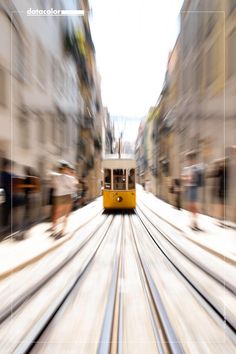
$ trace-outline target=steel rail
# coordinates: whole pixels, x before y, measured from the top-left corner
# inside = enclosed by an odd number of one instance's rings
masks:
[[[58,265],[45,275],[32,287],[27,291],[23,293],[11,302],[11,305],[6,305],[0,312],[0,324],[1,324],[17,310],[20,306],[24,304],[24,302],[32,296],[38,291],[50,280],[64,267],[84,248],[97,232],[97,228],[89,233],[87,238],[76,248],[71,250],[71,251]],[[104,224],[104,220],[99,224],[99,228],[103,226]],[[105,220],[109,218],[105,217]],[[75,234],[78,231],[74,231]]]
[[[194,284],[194,282],[187,277],[184,273],[174,262],[163,248],[156,239],[145,222],[139,217],[139,221],[140,223],[147,232],[152,240],[164,256],[169,262],[171,265],[177,272],[187,283],[194,291],[208,306],[217,316],[218,320],[223,321],[224,324],[232,338],[234,338],[236,334],[236,328],[235,324],[233,320],[225,317],[224,309],[219,308],[214,304],[213,303],[211,298],[202,290],[200,290],[198,286]],[[160,231],[156,228],[158,232],[163,233]],[[153,224],[152,223],[147,219],[149,223]]]
[[[120,315],[122,311],[120,307],[121,306],[121,302],[119,290],[119,282],[122,270],[122,254],[123,250],[124,228],[124,217],[122,217],[122,221],[120,230],[117,241],[117,246],[115,250],[115,260],[114,262],[109,291],[107,304],[103,321],[103,323],[98,346],[96,354],[110,354],[112,345],[112,339],[114,328],[114,321],[118,322],[118,338],[120,338]],[[118,314],[116,317],[115,314],[116,302],[118,302]],[[119,346],[119,340],[118,342],[118,353],[122,354],[122,350]]]
[[[205,250],[209,253],[210,253],[224,261],[228,261],[226,262],[229,263],[235,266],[236,265],[236,261],[227,255],[224,255],[217,251],[212,249],[211,248],[201,244],[190,237],[189,236],[185,231],[181,229],[173,223],[169,221],[155,211],[150,208],[143,200],[139,200],[139,204],[140,203],[153,214],[163,222],[168,224],[173,228],[179,231],[182,237],[184,236],[182,235],[183,233],[185,238],[186,238],[193,243],[204,250]],[[142,210],[142,208],[137,204],[140,209]]]
[[[156,312],[155,304],[154,303],[151,295],[148,290],[148,288],[144,279],[143,274],[142,266],[139,260],[139,255],[137,249],[133,241],[132,245],[134,250],[135,259],[136,259],[139,275],[146,300],[148,304],[149,312],[154,335],[155,338],[158,351],[159,354],[165,354],[166,352],[165,347],[164,349],[162,344],[161,346],[161,337],[158,330],[156,321],[158,320],[155,318]],[[164,330],[161,324],[160,324],[162,332]],[[165,337],[165,333],[164,332],[164,337],[167,338]],[[134,238],[134,235],[131,236]],[[133,229],[132,232],[133,234]]]
[[[206,267],[205,265],[198,261],[195,257],[188,253],[186,251],[183,247],[179,245],[165,232],[159,227],[155,224],[145,215],[142,209],[138,207],[139,213],[136,209],[135,213],[145,224],[144,218],[172,245],[175,249],[193,263],[199,268],[206,273],[223,286],[228,290],[234,294],[236,294],[236,286],[227,281],[221,276],[215,272]],[[140,212],[143,216],[142,218],[140,214]]]
[[[133,238],[137,256],[139,263],[142,269],[141,277],[143,273],[143,279],[146,284],[146,291],[150,293],[152,299],[156,310],[157,316],[160,318],[162,327],[164,332],[164,335],[167,339],[171,354],[183,354],[184,352],[179,340],[178,340],[174,330],[169,319],[161,298],[161,296],[153,280],[146,262],[141,255],[140,249],[135,232],[135,227],[131,216],[131,225]],[[166,353],[165,348],[160,347],[160,337],[156,328],[155,327],[155,332],[156,336],[158,349],[160,348],[160,353]]]
[[[121,287],[125,286],[120,281],[119,288],[119,292],[118,307],[119,311],[118,316],[118,333],[117,340],[118,338],[117,349],[117,354],[122,354],[123,352],[123,340],[122,342],[123,336],[123,288]],[[121,248],[120,268],[120,280],[123,280],[125,275],[124,270],[124,257],[125,241],[125,237],[123,234]]]
[[[76,279],[71,280],[69,284],[65,287],[64,291],[60,294],[55,302],[51,304],[44,314],[41,317],[33,326],[29,332],[24,338],[17,346],[11,354],[24,354],[29,353],[37,342],[37,341],[53,320],[55,316],[61,308],[65,302],[79,284],[83,276],[89,268],[103,242],[107,236],[108,232],[113,221],[115,217],[111,217],[109,221],[108,225],[103,225],[104,227],[99,229],[99,231],[102,235],[95,247],[88,258],[79,270],[75,278]]]

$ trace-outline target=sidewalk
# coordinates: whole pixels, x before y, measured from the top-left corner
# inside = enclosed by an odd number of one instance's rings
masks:
[[[159,199],[152,194],[143,191],[142,187],[138,186],[137,191],[138,200],[155,213],[162,219],[178,230],[182,232],[193,242],[197,244],[201,247],[227,261],[236,265],[236,232],[234,228],[221,227],[217,225],[217,220],[211,217],[201,214],[198,215],[199,227],[204,231],[194,231],[189,227],[190,223],[190,217],[189,212],[183,209],[180,211],[171,205]]]
[[[34,226],[27,231],[25,239],[19,241],[9,238],[0,243],[0,257],[1,261],[0,270],[0,279],[3,279],[12,273],[20,270],[36,261],[57,248],[64,243],[71,239],[75,230],[84,226],[88,221],[93,219],[102,209],[100,200],[95,200],[95,201],[86,206],[71,213],[69,217],[67,228],[67,235],[58,240],[56,240],[50,236],[50,232],[46,231],[50,227],[51,223],[45,221]]]

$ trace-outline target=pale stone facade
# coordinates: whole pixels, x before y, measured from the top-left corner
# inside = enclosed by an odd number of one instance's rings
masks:
[[[173,178],[180,178],[182,169],[186,164],[186,154],[194,150],[197,154],[197,161],[204,166],[205,176],[205,184],[200,190],[200,200],[201,211],[214,216],[218,216],[211,204],[220,202],[214,190],[214,185],[217,181],[207,177],[209,170],[218,159],[224,160],[228,156],[228,176],[227,183],[228,197],[226,201],[226,219],[236,220],[235,186],[236,160],[236,102],[235,98],[236,92],[236,4],[235,0],[185,0],[181,12],[181,27],[179,36],[169,58],[164,86],[153,112],[154,119],[153,130],[153,159],[156,164],[156,177],[153,182],[157,187],[157,195],[172,203],[172,196],[168,191],[168,187]]]
[[[73,6],[77,9],[85,9],[85,17],[30,17],[26,15],[28,8],[49,9],[68,9],[68,2],[64,0],[33,1],[17,0],[9,0],[0,4],[0,127],[0,157],[6,157],[15,162],[13,171],[19,174],[24,174],[24,166],[30,166],[44,179],[49,171],[55,168],[59,160],[65,160],[74,165],[80,178],[85,180],[87,187],[87,200],[92,199],[100,195],[101,185],[102,132],[104,128],[104,113],[100,89],[100,77],[96,66],[95,51],[91,36],[88,16],[89,10],[89,4],[87,0],[78,0],[70,3],[69,7]]]

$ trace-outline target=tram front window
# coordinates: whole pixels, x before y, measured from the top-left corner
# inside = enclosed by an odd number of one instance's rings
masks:
[[[124,169],[117,169],[113,170],[113,189],[118,190],[125,190],[126,188],[126,170]]]
[[[105,169],[104,172],[104,188],[107,189],[111,189],[111,170],[109,169]]]

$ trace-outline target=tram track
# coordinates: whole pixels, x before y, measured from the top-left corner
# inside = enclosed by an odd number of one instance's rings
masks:
[[[154,215],[160,222],[164,222],[165,224],[169,224],[171,228],[176,230],[182,237],[187,238],[190,242],[194,244],[203,250],[208,252],[217,257],[223,261],[234,266],[236,265],[236,261],[231,256],[227,254],[223,254],[217,250],[213,248],[201,243],[189,236],[187,232],[182,229],[173,222],[162,216],[154,210],[142,200],[139,200],[138,207],[141,209],[145,208],[144,209],[148,210],[148,212]]]
[[[115,320],[115,313],[116,303],[119,298],[118,289],[119,276],[121,268],[122,230],[118,231],[120,224],[112,215],[113,220],[106,232],[99,243],[93,251],[91,257],[86,262],[85,269],[81,274],[81,270],[74,284],[67,293],[67,296],[60,303],[60,305],[47,322],[37,337],[31,338],[31,353],[40,353],[45,351],[40,341],[41,336],[45,336],[50,340],[50,335],[47,337],[47,331],[50,331],[50,325],[53,333],[53,321],[57,322],[56,316],[61,312],[66,311],[66,301],[68,301],[70,297],[74,296],[74,298],[78,297],[85,280],[85,270],[89,274],[91,274],[93,265],[93,260],[98,257],[98,252],[102,253],[102,248],[104,249],[108,244],[107,240],[113,236],[117,237],[114,243],[113,241],[112,266],[112,272],[108,269],[111,274],[109,277],[109,284],[110,284],[106,298],[106,305],[104,309],[104,312],[100,310],[103,314],[98,316],[101,317],[100,333],[96,342],[100,344],[97,347],[96,353],[110,353],[112,343],[111,339],[116,335],[115,330],[119,327]],[[25,353],[28,351],[17,351],[13,353]],[[117,341],[113,341],[114,345],[116,346]],[[116,316],[117,322],[120,318]]]
[[[171,234],[166,232],[157,224],[153,218],[147,217],[145,212],[138,207],[136,213],[137,215],[147,227],[148,228],[152,227],[154,231],[151,235],[155,235],[155,230],[163,237],[161,238],[165,240],[174,248],[187,259],[194,264],[205,273],[207,274],[226,289],[230,292],[235,295],[236,293],[236,287],[233,282],[227,279],[228,274],[221,275],[216,271],[212,268],[211,264],[216,264],[211,260],[215,260],[214,256],[206,254],[203,250],[203,257],[199,257],[199,254],[195,255],[190,253],[188,250],[188,241],[184,244],[181,245],[178,241],[178,237],[174,238]],[[223,264],[224,267],[229,266],[231,269],[231,265]],[[202,249],[197,248],[194,248],[198,251]],[[204,257],[208,257],[205,262]],[[208,265],[204,264],[208,262]]]
[[[104,223],[108,217],[104,216],[100,222],[98,223],[97,228],[88,233],[88,234],[82,242],[78,239],[71,244],[68,251],[67,255],[55,265],[56,261],[55,255],[51,253],[49,261],[44,260],[44,270],[45,268],[45,263],[48,264],[47,268],[47,272],[45,273],[42,267],[42,271],[40,271],[40,265],[37,265],[37,273],[41,273],[43,274],[40,278],[34,277],[33,281],[34,285],[32,287],[32,281],[27,290],[23,289],[21,292],[16,294],[11,292],[12,296],[8,296],[8,300],[6,304],[1,308],[0,315],[0,324],[4,322],[8,317],[12,316],[15,311],[26,301],[32,296],[36,293],[49,281],[69,263],[92,239],[99,228],[101,228]],[[21,290],[22,279],[20,278],[21,274],[19,274],[18,284]],[[28,277],[32,277],[31,273],[33,274],[35,270],[33,266]],[[7,294],[5,289],[5,292],[0,297],[5,298]],[[10,282],[15,282],[14,275],[12,275],[13,277]],[[50,270],[50,264],[53,260],[53,265]],[[79,229],[73,233],[75,236]],[[100,214],[97,218],[101,218]],[[87,224],[89,224],[90,220]],[[24,283],[27,284],[27,282]]]
[[[194,351],[204,352],[202,343],[207,343],[209,352],[220,353],[223,351],[226,353],[234,352],[236,343],[235,330],[226,322],[225,317],[222,318],[212,306],[181,271],[175,265],[165,252],[158,247],[153,247],[153,241],[148,230],[144,226],[140,219],[134,216],[133,223],[135,226],[135,236],[140,246],[140,251],[150,275],[153,277],[153,282],[163,302],[163,305],[173,327],[176,332],[178,338],[183,346],[184,353],[189,351],[189,345],[195,337],[199,333],[201,340],[195,342]],[[199,320],[203,328],[199,328]],[[209,334],[213,338],[209,341]],[[211,322],[211,328],[208,326]],[[188,338],[189,342],[184,338]]]
[[[170,233],[168,234],[156,223],[152,215],[151,218],[151,212],[147,213],[147,207],[145,213],[138,204],[136,211],[136,213],[142,221],[145,219],[164,237],[166,241],[178,250],[181,254],[187,258],[199,268],[210,276],[223,286],[228,290],[234,294],[236,294],[236,287],[233,281],[227,280],[227,274],[221,275],[214,270],[204,264],[204,262],[199,259],[199,256],[197,257],[189,253],[187,250],[188,245],[187,242],[192,242],[187,240],[185,244],[178,242],[178,237],[173,237]],[[195,249],[199,250],[201,249],[197,244]],[[147,214],[150,217],[146,217]],[[185,241],[187,239],[182,239]],[[145,225],[145,220],[144,223]]]
[[[232,285],[225,282],[221,277],[217,278],[217,274],[213,274],[209,270],[185,251],[181,249],[173,242],[169,239],[165,233],[144,214],[144,212],[137,208],[136,214],[145,229],[153,242],[183,279],[187,282],[201,300],[207,305],[209,310],[215,314],[216,314],[218,319],[223,322],[231,336],[234,337],[236,333],[236,316],[231,312],[236,304],[235,303],[235,287]],[[193,272],[191,275],[187,268],[188,264],[181,261],[170,249],[167,245],[163,243],[163,239],[167,242],[182,256],[197,267],[198,277],[194,277]],[[203,280],[206,274],[216,283],[212,287],[214,291],[210,291],[209,286],[209,278],[204,282],[208,285],[203,286]],[[234,304],[232,308],[228,308],[224,305],[222,305],[222,299],[230,299],[230,304]],[[158,233],[163,238],[161,241],[157,234]],[[216,296],[215,293],[218,294],[220,290],[221,296]],[[201,272],[199,274],[199,268]]]
[[[168,317],[168,315],[163,305],[160,294],[154,282],[149,270],[147,263],[141,253],[140,248],[135,231],[135,226],[131,218],[130,222],[131,226],[134,249],[135,254],[139,270],[140,279],[144,290],[149,307],[150,311],[150,315],[152,322],[153,330],[155,335],[157,346],[158,352],[161,354],[167,353],[178,354],[183,354],[184,352],[179,340],[178,339]]]
[[[149,307],[148,316],[154,336],[156,339],[156,352],[161,354],[168,353],[179,354],[183,353],[181,346],[175,335],[172,327],[169,321],[156,287],[148,269],[146,262],[141,255],[135,234],[135,229],[131,221],[129,216],[121,216],[122,221],[119,224],[119,230],[118,234],[114,234],[111,223],[102,239],[93,251],[91,255],[82,267],[76,278],[64,291],[37,322],[12,353],[19,354],[31,352],[41,353],[40,337],[49,329],[59,311],[63,312],[63,307],[68,298],[75,292],[79,291],[85,274],[91,267],[92,261],[95,257],[101,245],[110,234],[118,238],[112,242],[115,243],[112,269],[109,286],[100,334],[98,341],[97,354],[119,354],[126,353],[123,342],[124,338],[124,322],[124,311],[127,312],[128,294],[124,294],[122,282],[125,276],[125,269],[128,265],[125,259],[125,239],[132,244],[136,265],[139,270],[139,275],[146,302],[145,306]],[[159,333],[161,328],[162,334],[160,339]],[[156,324],[157,318],[160,323]],[[139,325],[144,326],[141,322]]]
[[[4,339],[9,329],[7,325],[1,335],[2,326],[11,321],[6,317],[0,328],[0,342],[2,335],[5,353],[21,354],[26,353],[41,354],[73,352],[91,354],[135,354],[139,352],[146,352],[150,354],[180,354],[189,352],[189,344],[184,341],[185,336],[192,338],[192,331],[198,330],[198,318],[194,319],[190,328],[186,325],[184,334],[183,322],[188,320],[184,313],[181,317],[169,298],[174,302],[173,294],[168,293],[169,278],[165,279],[165,274],[176,279],[176,294],[184,293],[186,298],[190,297],[190,307],[194,308],[194,303],[200,312],[199,319],[205,319],[208,324],[213,320],[215,327],[222,337],[223,321],[230,339],[225,340],[231,349],[232,336],[236,334],[231,324],[216,311],[217,303],[211,304],[211,297],[207,298],[202,292],[195,280],[185,271],[183,259],[187,262],[192,262],[176,249],[172,252],[179,252],[179,257],[174,257],[170,249],[175,247],[171,242],[167,241],[160,243],[156,233],[164,237],[144,215],[140,215],[140,211],[137,207],[137,212],[133,214],[116,213],[100,215],[100,219],[92,232],[78,245],[78,252],[71,253],[71,258],[35,292],[15,310],[13,318],[16,322],[10,327],[13,334],[18,332],[13,330],[21,325],[26,313],[36,306],[52,288],[57,288],[56,279],[63,278],[67,279],[66,284],[61,284],[52,296],[48,297],[46,305],[32,316],[32,323],[26,327],[13,343]],[[204,346],[199,343],[196,352],[201,351]]]
[[[15,348],[8,349],[4,352],[19,353],[26,353],[30,351],[33,347],[37,340],[50,324],[58,312],[73,292],[76,287],[77,289],[82,279],[86,278],[87,271],[95,258],[97,253],[103,244],[107,236],[110,229],[112,229],[113,219],[115,219],[111,216],[106,217],[106,221],[100,229],[97,229],[96,236],[96,242],[92,245],[90,245],[87,256],[82,260],[82,264],[77,266],[77,269],[67,284],[62,289],[58,291],[58,295],[52,300],[48,304],[43,311],[39,312],[37,316],[35,316],[35,322],[32,321],[32,326],[28,326],[28,329],[22,338],[18,338],[18,343]],[[29,308],[28,303],[26,303],[21,310],[22,316],[28,312]],[[15,327],[20,326],[21,320],[17,312],[17,317]],[[36,295],[40,299],[40,292],[29,300],[33,302]],[[61,276],[62,271],[58,274]],[[75,267],[76,265],[76,258],[75,260]],[[70,265],[68,263],[68,268]],[[37,304],[37,300],[35,303]]]
[[[119,290],[120,288],[120,281],[122,277],[123,271],[123,265],[124,261],[123,257],[124,247],[124,235],[125,231],[124,222],[124,217],[122,216],[121,228],[118,236],[117,245],[117,251],[115,257],[111,279],[107,304],[106,309],[104,316],[103,324],[100,336],[98,348],[96,354],[108,354],[115,353],[122,354],[123,352],[121,343],[122,335],[122,294]]]

